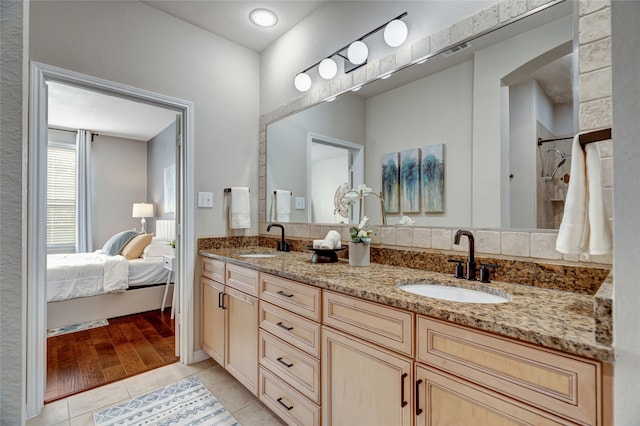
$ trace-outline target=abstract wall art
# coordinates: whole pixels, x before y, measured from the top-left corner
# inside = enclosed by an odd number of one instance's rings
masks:
[[[410,150],[400,151],[400,178],[401,210],[406,213],[415,213],[420,212],[420,149],[416,148]]]
[[[398,151],[394,153],[390,153],[382,155],[382,193],[384,201],[384,208],[387,213],[398,213],[400,210],[400,193],[399,178],[400,174],[399,159]]]
[[[426,213],[438,212],[444,212],[444,181],[445,177],[444,170],[444,144],[424,146],[421,150],[421,177],[423,208]]]

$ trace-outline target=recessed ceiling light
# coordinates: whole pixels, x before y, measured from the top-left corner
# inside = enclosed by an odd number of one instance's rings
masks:
[[[250,20],[256,25],[260,27],[267,28],[272,27],[276,24],[278,20],[277,15],[273,11],[266,9],[262,8],[258,8],[251,11],[250,16]]]

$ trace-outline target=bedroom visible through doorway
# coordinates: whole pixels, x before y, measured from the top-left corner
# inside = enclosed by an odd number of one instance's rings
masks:
[[[192,329],[190,314],[193,304],[192,293],[181,289],[180,283],[193,281],[192,253],[183,253],[180,247],[190,247],[193,239],[192,210],[193,103],[42,64],[31,63],[28,226],[28,293],[27,307],[30,319],[27,332],[27,417],[37,415],[43,407],[47,378],[47,328],[103,318],[158,311],[164,304],[172,335],[163,344],[163,351],[174,350],[163,362],[193,362],[193,337],[188,332],[182,340],[181,328]],[[77,174],[88,174],[89,179],[83,183],[76,179],[76,212],[66,214],[76,231],[75,240],[86,232],[90,234],[84,249],[65,240],[66,246],[47,251],[52,220],[58,220],[66,215],[51,218],[47,213],[58,205],[48,203],[47,152],[50,130],[60,133],[76,133],[75,146],[78,161]],[[83,268],[87,265],[102,272],[87,280],[84,271],[77,277],[63,276],[52,281],[57,285],[62,284],[62,293],[46,288],[51,265],[64,264],[66,256]],[[79,152],[81,131],[90,153],[91,157]],[[83,197],[90,209],[82,209],[82,185],[94,192]],[[154,122],[153,114],[144,114],[145,109],[154,113],[164,111],[164,119]],[[72,108],[77,109],[74,122],[54,121],[63,116],[74,117]],[[165,232],[162,237],[156,238],[155,229],[162,221]],[[115,123],[123,119],[124,126],[110,128],[105,116]],[[48,305],[56,305],[55,320],[48,316]],[[152,207],[141,214],[135,207],[140,203]],[[90,217],[83,231],[80,225],[83,215]],[[110,370],[105,376],[109,380],[119,375]],[[92,169],[88,173],[80,164],[82,159]],[[88,258],[78,262],[71,258],[77,255]],[[90,289],[81,288],[77,283],[88,283]],[[48,259],[49,252],[63,259]],[[88,334],[96,334],[98,329],[89,329]],[[109,361],[98,366],[108,368]],[[106,109],[99,104],[106,99]],[[175,297],[170,293],[175,286]],[[78,117],[89,120],[83,123]]]

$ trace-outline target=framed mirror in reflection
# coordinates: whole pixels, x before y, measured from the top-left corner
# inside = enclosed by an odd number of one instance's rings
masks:
[[[376,193],[383,192],[382,159],[388,155],[440,144],[446,152],[445,183],[439,211],[398,209],[387,213],[387,224],[396,224],[406,215],[416,222],[414,226],[536,229],[557,228],[560,222],[570,167],[570,139],[538,144],[539,139],[545,140],[571,136],[576,128],[574,98],[573,2],[562,1],[465,43],[462,48],[451,49],[429,58],[425,63],[410,65],[385,80],[375,80],[358,91],[344,93],[332,102],[323,102],[267,125],[266,179],[267,221],[272,220],[274,197],[268,196],[277,190],[288,190],[306,202],[292,206],[290,221],[306,223],[356,223],[360,212],[350,212],[347,218],[335,215],[335,192],[342,184],[353,189],[363,183]],[[369,216],[372,224],[382,224],[380,200],[371,196],[363,202],[363,214]]]

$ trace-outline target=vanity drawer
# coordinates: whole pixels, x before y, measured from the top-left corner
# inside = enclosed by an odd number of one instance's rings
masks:
[[[260,301],[260,327],[288,343],[317,358],[319,357],[320,349],[320,325],[317,323],[263,301]]]
[[[319,288],[267,274],[260,273],[260,298],[288,310],[316,321],[320,321],[321,317],[321,289]]]
[[[367,301],[327,291],[323,291],[323,324],[346,332],[369,341],[407,355],[413,357],[413,314],[409,312]]]
[[[226,264],[226,279],[225,284],[231,287],[256,297],[259,297],[259,288],[258,284],[259,280],[259,272],[248,268],[246,268],[231,264]]]
[[[273,373],[310,399],[316,403],[320,404],[320,361],[264,331],[260,329],[260,343],[259,347],[260,359],[260,364],[268,369]]]
[[[201,274],[202,276],[218,282],[224,284],[225,274],[225,263],[219,260],[206,257],[202,255],[202,270]]]
[[[308,400],[302,395],[264,368],[260,366],[259,385],[259,399],[275,413],[283,419],[288,425],[315,426],[320,426],[320,407]]]
[[[418,316],[417,321],[417,360],[474,382],[491,389],[497,389],[511,397],[580,423],[593,425],[602,424],[602,413],[598,402],[602,387],[600,363],[555,352],[524,343],[459,326]]]

